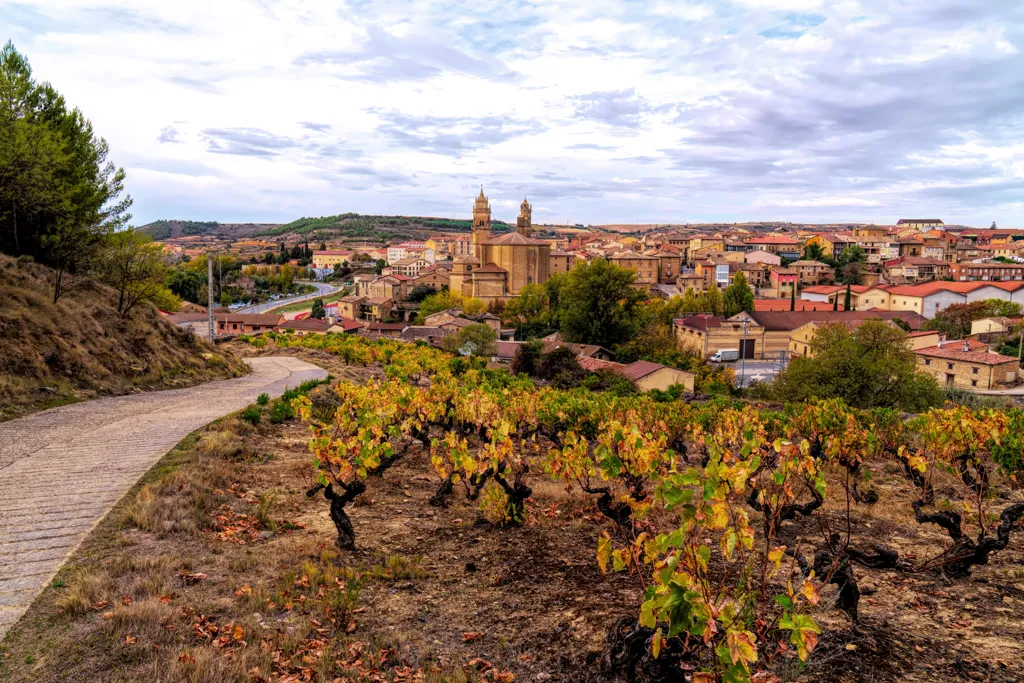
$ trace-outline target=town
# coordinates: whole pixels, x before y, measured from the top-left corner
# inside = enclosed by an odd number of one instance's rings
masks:
[[[811,355],[817,328],[833,322],[854,328],[865,320],[883,320],[904,330],[921,370],[945,386],[968,390],[1001,390],[1021,381],[1020,339],[1024,330],[1024,230],[947,226],[939,219],[900,219],[893,225],[808,225],[652,226],[628,232],[577,227],[533,226],[531,204],[524,198],[514,228],[495,234],[488,200],[482,187],[473,204],[469,232],[425,233],[421,241],[393,240],[377,245],[325,240],[305,258],[285,261],[319,281],[335,283],[341,293],[317,308],[287,312],[243,313],[215,307],[216,339],[275,330],[299,335],[337,333],[440,343],[474,323],[491,327],[496,341],[491,359],[510,365],[520,345],[537,336],[549,348],[562,343],[629,376],[637,374],[608,348],[593,348],[598,339],[567,339],[557,330],[539,337],[536,324],[524,326],[518,299],[536,297],[550,279],[570,273],[578,265],[601,260],[632,273],[630,287],[650,298],[666,302],[676,312],[671,329],[679,349],[696,349],[705,359],[748,360],[762,379],[785,367],[792,357]],[[308,249],[309,238],[295,235],[284,242],[254,238],[223,245],[235,264],[265,262],[262,255]],[[642,386],[664,390],[676,382],[693,391],[693,374],[658,365],[657,376],[651,363]],[[169,258],[205,258],[208,239],[186,238],[166,241]],[[169,314],[167,319],[204,333],[208,317],[197,311]],[[737,284],[750,290],[742,311],[728,311],[722,295]],[[254,280],[244,273],[255,266],[240,266],[222,287],[252,291]],[[423,300],[440,293],[451,306],[421,315]],[[952,316],[960,326],[942,324]]]

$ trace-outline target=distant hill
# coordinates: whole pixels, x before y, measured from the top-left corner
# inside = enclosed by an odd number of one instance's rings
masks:
[[[249,236],[276,228],[279,224],[263,223],[221,223],[213,221],[168,220],[161,219],[137,228],[157,241],[193,236],[208,236],[229,239],[237,239]]]
[[[290,223],[273,227],[255,234],[259,236],[306,235],[336,235],[348,238],[359,238],[371,240],[379,240],[422,237],[425,232],[470,232],[472,225],[471,219],[449,219],[432,217],[365,215],[354,213],[346,213],[338,215],[319,217],[304,217]],[[493,221],[495,232],[503,232],[509,230],[512,226],[502,221]]]

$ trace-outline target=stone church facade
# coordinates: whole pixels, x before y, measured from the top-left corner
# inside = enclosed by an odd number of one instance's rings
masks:
[[[550,274],[550,244],[532,237],[532,206],[524,199],[514,232],[495,237],[491,228],[491,211],[488,200],[481,189],[473,208],[472,242],[473,254],[456,257],[450,280],[450,288],[465,295],[479,298],[489,303],[493,301],[503,301],[518,295],[527,284],[540,284],[546,281]]]

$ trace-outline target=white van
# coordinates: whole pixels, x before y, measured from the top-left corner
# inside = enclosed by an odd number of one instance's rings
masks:
[[[736,349],[720,349],[710,357],[710,361],[718,363],[734,361],[739,360],[739,351]]]

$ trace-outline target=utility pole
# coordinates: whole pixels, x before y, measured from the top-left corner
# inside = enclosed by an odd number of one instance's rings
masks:
[[[740,386],[743,387],[745,380],[745,368],[746,344],[748,328],[748,320],[743,320],[744,332],[744,336],[740,351],[741,363],[741,369]]]
[[[213,343],[215,339],[214,310],[214,302],[212,285],[213,279],[213,268],[212,255],[208,254],[208,330],[209,341]]]

